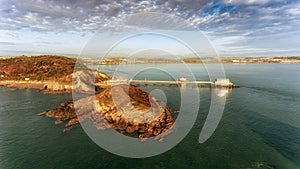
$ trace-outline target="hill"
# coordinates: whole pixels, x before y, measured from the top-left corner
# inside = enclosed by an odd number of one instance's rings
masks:
[[[88,69],[84,64],[79,63],[76,58],[72,58],[61,56],[41,55],[43,56],[24,56],[8,58],[0,58],[0,85],[18,88],[34,88],[45,89],[45,91],[52,93],[71,92],[72,88],[77,87],[76,84],[81,85],[80,81],[95,80],[97,82],[109,79],[111,78],[104,73],[103,73]],[[91,81],[89,85],[85,85],[85,88],[81,87],[85,92],[89,91],[90,92],[94,90],[93,82]],[[86,75],[80,79],[75,79],[80,73],[84,73]],[[75,80],[77,83],[72,87],[72,81]],[[76,73],[73,71],[76,65]]]
[[[45,55],[41,56],[37,56],[31,57],[25,56],[8,58],[4,58],[0,59],[0,75],[2,79],[13,80],[23,80],[26,78],[32,80],[42,80],[57,79],[72,74],[76,63],[76,59],[62,56],[54,56]]]

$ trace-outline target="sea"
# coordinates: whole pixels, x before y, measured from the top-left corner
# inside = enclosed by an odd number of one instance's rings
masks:
[[[234,88],[226,92],[226,103],[221,120],[212,136],[203,143],[199,143],[199,136],[209,111],[211,103],[211,95],[213,88],[199,87],[200,105],[197,117],[193,126],[187,135],[173,148],[161,154],[145,158],[133,158],[123,157],[112,153],[100,147],[88,136],[80,125],[75,126],[68,132],[63,132],[64,124],[54,125],[55,118],[36,116],[40,112],[56,108],[63,102],[72,101],[72,94],[46,94],[36,89],[29,89],[17,90],[4,87],[0,87],[0,169],[15,169],[19,168],[30,169],[74,168],[137,169],[186,169],[198,169],[202,168],[209,169],[254,169],[258,168],[269,169],[296,169],[300,167],[300,65],[266,64],[223,64],[225,75],[233,82],[241,86],[238,88]],[[116,70],[124,74],[132,72],[138,72],[134,78],[139,79],[170,80],[171,76],[168,74],[191,77],[185,74],[181,65],[171,64],[164,65],[146,64],[125,65],[126,69],[118,69],[118,66],[100,66],[96,68],[112,76]],[[167,106],[174,110],[179,109],[181,100],[178,95],[180,88],[175,86],[150,84],[138,86],[144,90],[150,92],[157,89],[164,92],[167,99]],[[188,66],[196,80],[210,80],[208,74],[204,66],[200,64],[189,64]],[[196,90],[188,88],[184,90]]]

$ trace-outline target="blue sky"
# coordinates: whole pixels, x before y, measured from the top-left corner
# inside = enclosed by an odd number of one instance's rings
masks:
[[[99,29],[105,39],[100,42],[103,43],[115,39],[110,35],[116,28],[123,29],[118,32],[127,32],[126,23],[123,22],[125,17],[136,13],[151,12],[157,12],[179,17],[196,27],[207,37],[217,52],[221,56],[299,56],[300,52],[300,0],[294,0],[180,0],[141,1],[133,0],[113,1],[103,0],[99,1],[93,0],[83,1],[77,0],[51,0],[47,1],[37,0],[30,0],[26,1],[18,0],[0,0],[0,56],[51,54],[58,54],[77,56]],[[168,50],[180,51],[181,49],[176,43],[168,42],[165,38],[158,39],[148,36],[144,36],[137,40],[128,42],[129,45],[124,47],[124,52],[128,47],[132,50],[137,50],[142,43],[149,44],[154,38],[156,43],[152,43],[153,47],[157,46],[164,47]],[[163,29],[167,32],[170,26],[156,25],[155,29]],[[140,19],[135,22],[145,22]],[[199,43],[195,37],[194,43]]]

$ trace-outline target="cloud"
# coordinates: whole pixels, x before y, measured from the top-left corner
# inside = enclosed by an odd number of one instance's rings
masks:
[[[0,45],[7,46],[13,46],[18,45],[18,43],[10,42],[0,42]]]
[[[239,4],[254,5],[252,4],[263,5],[268,3],[281,2],[286,2],[283,0],[224,0],[225,3]]]
[[[121,21],[129,15],[134,13],[147,12],[155,12],[166,13],[176,15],[184,18],[193,24],[198,25],[200,29],[213,29],[220,24],[243,24],[249,21],[252,25],[256,25],[255,19],[258,18],[272,21],[276,19],[282,19],[278,22],[285,20],[276,16],[276,12],[283,13],[276,10],[280,8],[273,7],[272,4],[277,4],[282,2],[278,0],[228,0],[219,1],[201,0],[187,1],[177,0],[143,1],[134,1],[126,0],[117,2],[105,0],[99,1],[93,0],[84,2],[77,0],[73,1],[67,0],[63,0],[59,1],[55,0],[49,1],[33,0],[29,3],[28,1],[23,1],[11,0],[13,1],[3,0],[0,5],[0,29],[11,30],[29,29],[35,31],[63,32],[68,31],[77,31],[81,32],[90,31],[95,31],[99,28],[115,24]],[[285,12],[296,17],[299,12],[298,8],[292,8],[288,7]],[[261,8],[256,5],[263,5]],[[269,6],[264,5],[269,4]]]
[[[286,10],[285,12],[288,14],[299,16],[300,15],[300,11],[299,7],[297,8],[291,8]]]
[[[150,25],[156,28],[167,29],[186,29],[190,27],[187,23],[196,26],[201,30],[207,33],[210,38],[217,44],[222,47],[237,46],[241,43],[245,46],[250,46],[257,48],[256,44],[262,45],[268,42],[266,37],[278,37],[283,34],[289,38],[297,31],[300,25],[300,2],[295,0],[290,0],[286,1],[280,0],[180,0],[155,0],[151,1],[129,0],[118,1],[104,0],[91,0],[87,1],[77,0],[51,0],[47,1],[37,0],[24,1],[14,0],[2,0],[0,3],[0,30],[5,31],[9,31],[5,37],[16,41],[20,40],[20,36],[25,32],[38,32],[42,34],[57,33],[55,34],[77,33],[81,36],[87,36],[95,32],[99,29],[106,31],[127,31],[136,26],[142,26],[146,27]],[[167,20],[163,15],[156,17],[144,17],[127,19],[132,14],[144,12],[149,13],[168,14],[182,17],[186,22],[175,20]],[[157,25],[149,24],[155,22],[159,23]],[[157,22],[160,17],[162,19]],[[258,39],[260,43],[257,43]]]
[[[94,0],[86,1],[82,1],[76,0],[72,1],[68,0],[54,0],[50,1],[32,0],[30,2],[26,1],[10,0],[12,1],[6,0],[0,2],[0,29],[5,29],[18,30],[26,28],[36,31],[94,31],[98,28],[100,28],[104,25],[111,24],[120,20],[130,14],[144,12],[152,12],[171,13],[177,15],[188,17],[194,12],[198,11],[208,3],[211,2],[208,0],[198,0],[192,1],[172,0],[150,1],[125,0],[123,1],[114,1],[104,0],[98,1]]]
[[[12,39],[16,40],[20,40],[20,36],[19,33],[14,32],[10,31],[6,31],[8,32],[5,32],[5,36]]]

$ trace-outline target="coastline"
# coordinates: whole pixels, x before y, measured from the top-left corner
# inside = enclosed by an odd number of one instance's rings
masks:
[[[0,86],[2,86],[17,89],[19,90],[22,89],[30,88],[39,89],[45,93],[50,94],[69,93],[73,92],[72,91],[72,85],[70,84],[62,83],[52,80],[43,81],[31,80],[25,81],[27,80],[0,80]]]

